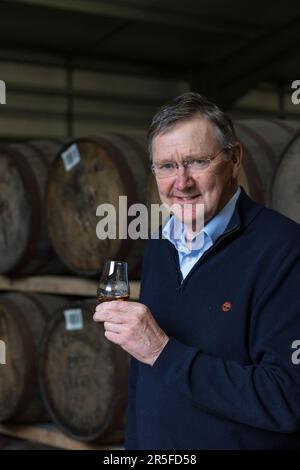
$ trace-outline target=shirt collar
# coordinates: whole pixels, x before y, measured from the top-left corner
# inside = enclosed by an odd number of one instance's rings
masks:
[[[233,214],[236,204],[238,198],[241,192],[240,186],[229,201],[218,214],[214,217],[204,226],[204,230],[210,237],[214,243],[221,234],[223,234]]]

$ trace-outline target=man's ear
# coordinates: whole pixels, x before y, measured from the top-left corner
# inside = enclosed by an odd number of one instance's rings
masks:
[[[231,158],[232,163],[233,167],[233,177],[237,179],[238,175],[242,162],[243,154],[243,148],[241,143],[239,142],[237,142],[233,150],[233,154]]]

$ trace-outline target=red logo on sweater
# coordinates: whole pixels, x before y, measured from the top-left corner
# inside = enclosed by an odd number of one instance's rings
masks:
[[[227,312],[231,309],[232,305],[231,302],[226,301],[226,302],[223,303],[222,308],[223,312]]]

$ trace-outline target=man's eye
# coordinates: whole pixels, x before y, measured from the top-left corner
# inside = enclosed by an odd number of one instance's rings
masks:
[[[189,166],[191,167],[198,168],[202,168],[207,166],[207,159],[194,159],[189,162]]]
[[[173,167],[175,166],[171,163],[164,163],[166,164],[161,164],[159,167],[160,170],[167,170],[175,168]]]

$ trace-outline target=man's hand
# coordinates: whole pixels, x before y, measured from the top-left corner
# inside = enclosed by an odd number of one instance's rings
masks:
[[[164,348],[169,339],[155,321],[149,309],[144,305],[140,303],[127,301],[112,301],[100,303],[97,307],[93,317],[95,321],[99,321],[104,322],[105,335],[107,339],[114,343],[119,345],[126,351],[140,361],[149,365],[153,365],[155,361]]]

